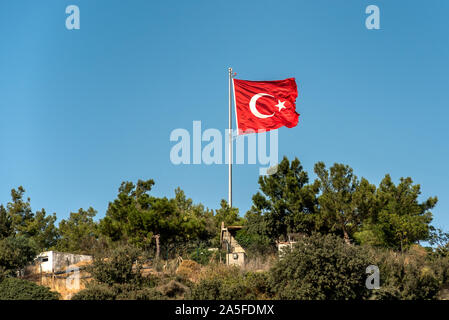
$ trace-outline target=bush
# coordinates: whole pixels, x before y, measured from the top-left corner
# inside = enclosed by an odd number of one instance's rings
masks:
[[[162,297],[161,293],[160,293],[153,288],[145,287],[141,287],[133,285],[125,284],[116,284],[111,286],[104,284],[93,283],[86,288],[87,289],[82,290],[73,296],[71,300],[157,300]]]
[[[41,286],[29,281],[16,278],[5,278],[0,284],[0,300],[58,300],[60,297],[59,293],[53,292],[47,287]]]
[[[122,245],[103,254],[94,258],[92,265],[87,268],[96,282],[109,285],[130,283],[137,284],[142,282],[143,278],[141,275],[141,269],[143,252],[139,249],[129,245]]]
[[[150,300],[161,299],[162,294],[154,288],[157,281],[152,277],[143,277],[141,273],[144,253],[139,249],[129,245],[122,245],[118,247],[100,255],[95,258],[91,266],[87,267],[87,271],[91,273],[94,280],[88,284],[86,288],[73,296],[71,300]]]
[[[210,268],[203,277],[192,289],[191,298],[195,300],[239,300],[258,299],[266,297],[266,289],[268,286],[266,282],[266,275],[249,272],[250,273],[243,273],[236,267],[230,267],[219,265]]]
[[[245,295],[245,287],[243,283],[241,278],[231,278],[224,281],[217,279],[204,279],[200,281],[200,283],[195,286],[192,291],[192,299],[197,300],[236,300],[251,299]]]
[[[84,289],[75,294],[70,300],[115,300],[117,293],[113,288],[105,284],[100,284],[94,283],[90,284]]]
[[[269,282],[273,293],[276,298],[285,299],[314,300],[335,300],[358,299],[366,298],[371,293],[365,288],[366,268],[370,263],[368,251],[363,247],[345,244],[343,240],[335,236],[314,234],[299,241],[291,252],[289,252],[270,269]]]
[[[268,273],[266,272],[248,272],[245,276],[245,282],[246,282],[249,289],[256,297],[264,299],[268,298],[268,296],[270,289],[268,281]]]
[[[373,291],[373,299],[390,299],[413,300],[436,299],[443,285],[447,283],[449,260],[441,258],[432,259],[425,253],[418,254],[412,250],[403,254],[394,252],[387,250],[377,250],[375,254],[377,258],[377,264],[380,270],[381,284],[381,289]]]
[[[187,294],[190,292],[190,291],[189,287],[179,281],[174,280],[170,280],[169,282],[159,287],[158,290],[162,295],[166,297],[171,299],[174,298],[182,298]]]

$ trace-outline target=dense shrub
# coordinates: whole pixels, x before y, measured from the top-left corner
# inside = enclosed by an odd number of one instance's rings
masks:
[[[137,286],[128,284],[116,284],[112,285],[93,283],[89,285],[88,284],[87,288],[79,292],[72,297],[72,300],[154,300],[161,299],[162,294],[154,288]]]
[[[251,293],[255,295],[257,298],[261,298],[263,299],[268,298],[269,291],[268,274],[267,272],[249,272],[245,274],[245,281]]]
[[[287,253],[270,271],[269,280],[274,296],[281,299],[319,300],[324,299],[360,299],[369,296],[369,290],[365,288],[366,272],[366,267],[372,263],[369,258],[368,251],[362,247],[346,244],[342,239],[332,235],[324,235],[315,234],[299,241],[291,252]]]
[[[115,300],[117,294],[115,290],[111,286],[104,284],[92,283],[94,284],[90,284],[84,289],[75,294],[70,300]]]
[[[34,241],[27,237],[23,236],[11,236],[0,240],[0,273],[7,275],[15,276],[17,271],[25,266],[33,260],[37,253],[36,245]]]
[[[58,293],[50,291],[48,287],[41,286],[29,281],[16,278],[5,278],[0,284],[0,300],[57,300],[61,297]]]
[[[192,299],[197,300],[233,300],[252,299],[256,297],[251,296],[247,296],[246,291],[245,285],[242,283],[243,279],[241,278],[230,278],[225,281],[218,279],[205,279],[201,280],[199,284],[194,287],[192,291]]]
[[[426,252],[418,252],[415,250],[411,250],[405,253],[397,253],[387,250],[377,249],[375,255],[377,260],[376,264],[380,267],[381,289],[373,291],[372,299],[391,299],[412,300],[435,299],[443,286],[448,283],[449,264],[449,260],[445,258],[429,256]]]
[[[210,268],[199,282],[192,289],[191,298],[197,300],[231,300],[254,299],[264,298],[268,287],[265,279],[267,278],[266,274],[248,273],[241,272],[238,268],[219,265]]]
[[[141,275],[142,256],[143,252],[139,249],[129,245],[122,245],[105,253],[105,254],[95,257],[91,266],[89,266],[87,270],[89,271],[96,282],[110,285],[117,284],[131,283],[135,284],[140,283],[143,279]]]
[[[157,281],[152,277],[143,277],[141,273],[144,254],[142,250],[129,245],[122,245],[99,256],[95,257],[93,263],[86,269],[91,273],[94,280],[88,284],[86,288],[72,297],[72,300],[151,300],[160,299],[162,294],[154,288]]]

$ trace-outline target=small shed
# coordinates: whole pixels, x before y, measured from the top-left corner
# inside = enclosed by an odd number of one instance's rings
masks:
[[[40,272],[46,273],[63,271],[69,266],[78,263],[82,261],[92,261],[92,256],[88,255],[83,255],[70,253],[66,253],[54,251],[48,251],[40,253],[36,258],[35,261],[37,265],[39,265]]]
[[[229,226],[225,227],[224,222],[222,222],[220,238],[222,247],[226,252],[226,265],[234,265],[241,266],[245,265],[246,261],[246,252],[235,239],[235,233],[243,228],[243,226]]]
[[[286,250],[293,250],[295,244],[301,239],[305,237],[305,235],[301,233],[289,233],[288,232],[286,241],[282,241],[280,240],[276,241],[277,246],[278,250],[278,255],[281,259],[284,255]]]

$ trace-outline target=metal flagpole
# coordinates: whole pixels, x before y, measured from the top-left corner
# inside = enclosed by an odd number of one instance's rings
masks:
[[[232,100],[231,96],[232,84],[232,68],[229,68],[229,122],[228,126],[229,130],[229,142],[228,163],[228,203],[231,208],[232,206],[232,158],[233,160],[232,151]]]

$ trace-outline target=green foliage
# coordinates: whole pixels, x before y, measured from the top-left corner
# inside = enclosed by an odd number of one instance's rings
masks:
[[[400,250],[404,250],[414,243],[431,238],[431,227],[432,215],[430,211],[436,204],[438,198],[432,197],[421,203],[417,200],[420,193],[420,185],[413,185],[411,178],[401,178],[397,187],[387,174],[377,188],[364,178],[358,179],[349,166],[341,164],[335,164],[328,169],[321,161],[315,164],[314,171],[318,178],[311,184],[308,183],[308,176],[297,158],[290,163],[284,156],[274,175],[259,177],[260,191],[253,196],[253,205],[246,215],[246,231],[240,235],[240,240],[259,248],[268,238],[273,246],[275,240],[285,238],[290,233],[300,233],[309,235],[314,231],[325,233],[332,233],[343,237],[347,243],[354,241],[359,244],[366,244]]]
[[[382,242],[384,246],[402,250],[421,240],[428,240],[430,236],[430,223],[432,220],[432,214],[429,210],[433,208],[437,202],[437,197],[431,197],[422,203],[417,202],[420,194],[420,185],[413,185],[412,178],[401,178],[400,183],[396,186],[391,180],[390,176],[387,174],[380,184],[376,194],[379,205],[379,211],[376,218],[373,222],[376,226],[382,236]]]
[[[341,164],[335,164],[328,170],[321,161],[316,164],[314,170],[318,178],[312,184],[308,184],[308,176],[297,158],[290,163],[285,156],[279,165],[275,174],[259,178],[260,188],[263,194],[259,192],[253,196],[253,205],[246,215],[247,220],[246,231],[240,233],[240,240],[248,246],[263,248],[267,240],[274,244],[274,240],[281,238],[287,238],[287,233],[299,233],[310,235],[314,230],[323,233],[332,233],[342,236],[348,244],[352,239],[359,243],[375,245],[386,245],[384,238],[385,233],[379,225],[378,212],[385,207],[379,205],[377,188],[368,182],[365,178],[359,179],[354,174],[351,167]],[[417,232],[412,242],[425,238],[425,234]],[[415,226],[408,224],[404,226],[410,234]],[[426,227],[430,221],[423,221],[422,226]]]
[[[81,208],[75,213],[71,212],[68,220],[63,219],[59,224],[59,232],[60,236],[56,245],[56,249],[60,251],[67,252],[85,254],[93,254],[95,248],[98,244],[99,233],[98,226],[93,219],[97,212],[91,207],[86,211]]]
[[[406,253],[397,253],[387,250],[377,249],[374,256],[376,260],[375,264],[379,266],[381,278],[381,288],[378,290],[373,290],[373,294],[372,299],[398,300],[411,300],[434,299],[436,298],[442,286],[448,282],[449,266],[449,260],[440,258],[434,259],[430,259],[423,249],[417,249],[411,250]]]
[[[130,182],[123,182],[119,189],[119,193],[117,199],[110,203],[105,218],[101,220],[100,225],[101,232],[113,241],[125,240],[142,247],[147,246],[153,242],[153,235],[160,235],[161,243],[166,242],[183,242],[190,239],[206,239],[209,235],[208,227],[210,224],[207,220],[212,218],[212,214],[201,205],[193,205],[191,199],[187,199],[183,191],[178,188],[175,192],[175,198],[171,199],[154,197],[149,195],[151,188],[154,184],[153,180],[144,181],[139,180],[136,186]]]
[[[431,227],[429,243],[433,246],[435,247],[435,252],[438,256],[445,257],[449,257],[449,234],[438,228]]]
[[[203,265],[207,265],[209,262],[212,256],[213,252],[209,251],[207,247],[203,246],[198,246],[197,248],[193,250],[190,254],[190,259],[198,263]]]
[[[349,243],[352,236],[359,228],[365,219],[369,218],[375,202],[374,197],[376,187],[372,185],[365,179],[358,180],[351,167],[341,164],[334,164],[328,171],[323,162],[319,162],[315,165],[314,170],[318,178],[317,182],[321,192],[318,201],[320,207],[320,211],[318,225],[323,225],[332,232],[343,235],[346,242]]]
[[[314,165],[314,169],[317,179],[310,184],[308,175],[297,158],[290,162],[285,156],[272,175],[259,177],[260,190],[253,197],[252,207],[243,218],[239,217],[239,209],[230,207],[224,199],[214,212],[194,202],[178,187],[173,198],[151,196],[150,192],[154,184],[154,180],[138,180],[136,184],[124,181],[119,188],[117,197],[109,204],[105,217],[97,223],[93,220],[97,212],[92,208],[78,210],[59,223],[59,229],[54,226],[56,215],[47,215],[44,209],[33,212],[29,200],[24,198],[25,189],[21,186],[11,191],[12,200],[6,206],[0,205],[0,280],[14,276],[40,252],[52,248],[62,251],[95,255],[93,264],[88,268],[94,279],[87,288],[76,295],[76,300],[184,298],[192,285],[191,297],[195,299],[257,299],[262,298],[301,299],[435,299],[442,287],[449,284],[449,234],[431,226],[432,216],[431,210],[437,203],[437,197],[431,197],[423,202],[418,201],[421,192],[419,185],[414,185],[411,178],[401,178],[397,186],[387,174],[377,188],[364,178],[359,179],[348,165],[335,164],[328,169],[321,161]],[[142,264],[154,252],[160,252],[155,268],[162,269],[163,259],[187,257],[205,266],[222,255],[223,251],[211,252],[207,248],[220,246],[220,228],[223,221],[225,225],[244,225],[234,236],[250,257],[266,256],[276,252],[275,241],[285,239],[294,233],[306,236],[267,273],[242,272],[235,268],[211,270],[195,285],[181,283],[172,279],[166,284],[141,275]],[[372,291],[365,290],[365,268],[370,264],[377,264],[381,270],[381,289]],[[418,253],[412,250],[419,241],[428,240],[436,248],[429,248]],[[154,250],[156,237],[159,241],[158,251]]]
[[[270,288],[268,280],[269,274],[266,272],[247,272],[245,275],[245,282],[248,288],[249,292],[251,292],[254,296],[258,298],[265,299],[269,297],[270,293]]]
[[[216,229],[214,225],[214,221],[213,210],[205,209],[202,204],[193,204],[192,199],[186,197],[185,193],[179,187],[175,191],[175,197],[173,200],[176,210],[175,211],[179,221],[176,231],[178,233],[177,237],[182,241],[190,241],[194,240],[203,242],[208,240],[216,235]],[[176,241],[176,237],[173,237]]]
[[[309,178],[307,172],[303,168],[299,160],[296,158],[290,163],[288,159],[284,157],[277,167],[276,173],[266,176],[259,177],[260,192],[253,196],[253,204],[250,210],[246,215],[248,222],[248,232],[251,234],[256,234],[267,237],[273,241],[281,237],[287,238],[287,233],[311,233],[315,228],[316,211],[317,207],[316,194],[318,191],[316,184],[308,185]]]
[[[135,247],[125,244],[106,252],[99,256],[95,256],[92,264],[87,269],[91,274],[95,281],[99,283],[111,286],[114,284],[141,284],[143,280],[141,273],[143,251]]]
[[[272,242],[272,240],[266,236],[255,233],[249,233],[247,227],[237,231],[235,238],[238,243],[244,248],[249,258],[253,256],[266,255],[272,253],[274,253],[276,249]]]
[[[21,186],[16,189],[12,189],[11,192],[12,202],[7,203],[7,210],[2,205],[0,208],[0,221],[6,224],[0,228],[0,238],[3,234],[3,237],[12,235],[29,237],[34,241],[38,250],[42,251],[51,247],[56,244],[58,234],[57,229],[54,224],[56,220],[56,216],[55,214],[48,216],[44,208],[40,211],[32,212],[29,198],[25,201],[23,197],[26,190]]]
[[[226,200],[222,199],[220,204],[220,208],[216,210],[215,217],[214,216],[218,231],[221,227],[221,223],[224,222],[225,226],[239,225],[242,223],[242,219],[238,216],[239,210],[236,208],[230,207]]]
[[[17,272],[28,264],[33,260],[37,253],[36,245],[34,241],[28,237],[22,236],[11,236],[0,240],[0,273],[6,274],[11,276],[15,276]]]
[[[61,297],[58,293],[50,291],[48,287],[41,286],[29,281],[16,278],[6,278],[0,282],[0,300],[57,300]]]
[[[193,286],[191,294],[191,299],[198,300],[233,300],[256,299],[261,299],[266,298],[266,292],[268,285],[266,282],[267,274],[245,273],[240,272],[238,268],[234,267],[217,267],[204,278],[200,280],[200,282]]]
[[[73,296],[71,300],[158,300],[163,297],[161,293],[154,288],[137,286],[138,285],[126,284],[114,284],[111,286],[106,284],[92,283],[87,285],[86,289],[81,290]]]
[[[144,260],[144,253],[141,249],[125,244],[124,244],[108,251],[99,256],[95,256],[92,266],[87,267],[87,271],[91,273],[93,281],[88,283],[87,287],[72,297],[72,300],[152,300],[161,298],[162,294],[154,289],[156,282],[151,278],[147,277],[143,277],[141,273]]]
[[[117,294],[116,290],[112,287],[106,284],[96,283],[88,283],[85,289],[78,292],[72,296],[71,300],[115,300]]]
[[[333,300],[362,299],[367,297],[370,291],[365,288],[365,268],[371,264],[367,252],[361,247],[346,244],[342,239],[332,235],[324,235],[315,234],[299,241],[291,252],[287,253],[270,271],[270,285],[276,298],[282,299],[317,300]]]
[[[12,221],[11,217],[6,210],[3,205],[0,205],[0,239],[2,239],[10,236],[13,235]]]

